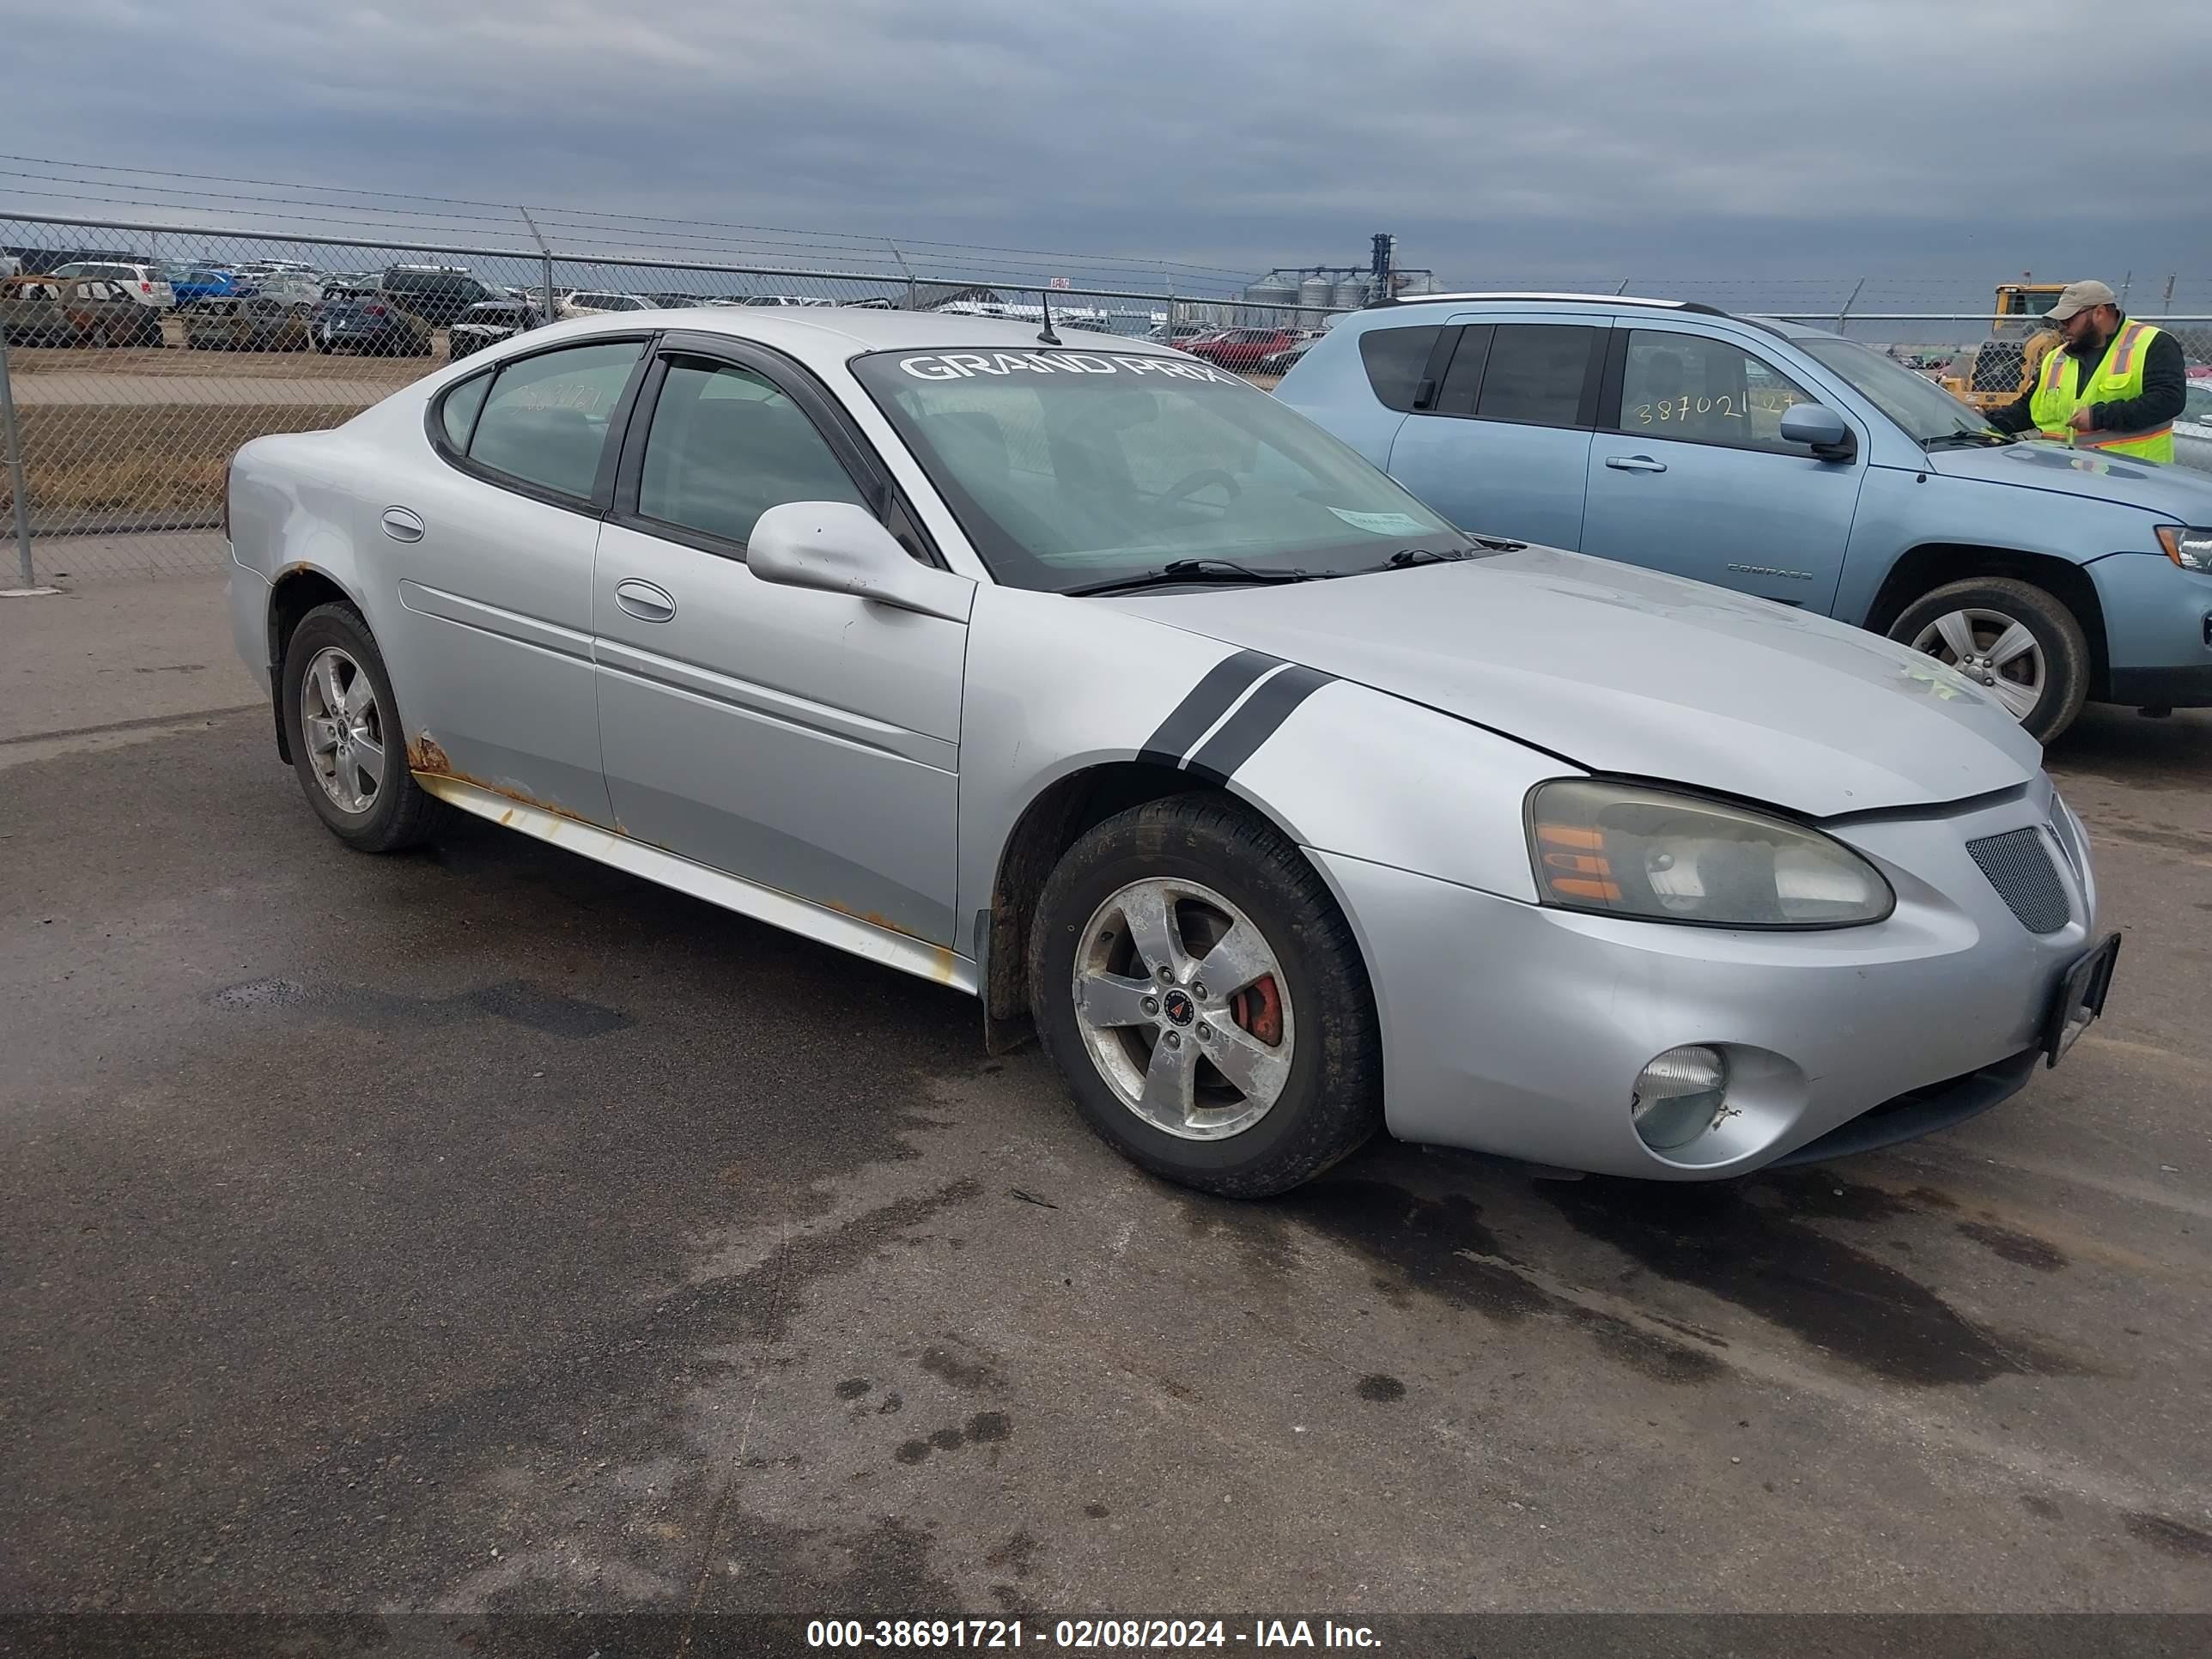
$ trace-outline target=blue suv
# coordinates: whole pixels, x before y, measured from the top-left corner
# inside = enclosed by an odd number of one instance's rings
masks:
[[[1983,685],[2046,743],[2091,699],[2149,709],[2212,706],[2212,478],[2182,470],[2005,437],[1938,386],[1863,344],[1800,325],[1726,313],[1697,303],[1576,295],[1485,293],[1382,303],[1345,317],[1290,370],[1275,395],[1336,434],[1465,530],[1563,547],[1690,577],[1855,623],[1925,650]]]

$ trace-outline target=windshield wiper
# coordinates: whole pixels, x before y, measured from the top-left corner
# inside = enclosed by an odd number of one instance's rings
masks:
[[[1156,569],[1062,589],[1064,595],[1079,596],[1133,591],[1155,586],[1199,583],[1231,585],[1269,585],[1297,582],[1314,579],[1314,574],[1300,568],[1273,569],[1248,566],[1226,558],[1208,557],[1171,561]]]
[[[1432,550],[1424,547],[1400,549],[1374,569],[1401,569],[1436,563],[1461,562],[1471,556],[1460,552]]]
[[[2002,447],[2018,441],[2014,436],[1989,428],[1977,431],[1940,434],[1920,441],[1923,450],[1963,446],[1976,447]]]

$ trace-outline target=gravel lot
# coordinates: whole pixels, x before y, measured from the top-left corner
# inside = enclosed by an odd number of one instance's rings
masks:
[[[1578,1609],[2212,1611],[2212,1127],[2206,1112],[2212,719],[2092,713],[2051,759],[2094,838],[2109,920],[2130,936],[2107,1021],[2019,1100],[1942,1138],[1847,1164],[1698,1191],[1547,1182],[1464,1158],[1381,1145],[1290,1200],[1247,1206],[1199,1199],[1135,1175],[1083,1130],[1034,1052],[985,1060],[974,1005],[471,821],[431,853],[381,860],[347,854],[315,825],[230,654],[216,584],[202,579],[0,604],[0,1608],[476,1610],[866,1616]]]

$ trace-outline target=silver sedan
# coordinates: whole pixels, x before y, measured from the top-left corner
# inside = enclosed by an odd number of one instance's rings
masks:
[[[2117,945],[2099,937],[2087,839],[2005,708],[1927,655],[1813,616],[1613,562],[1466,537],[1318,428],[1229,374],[1164,347],[1018,324],[871,310],[750,308],[604,316],[523,334],[431,375],[332,431],[257,439],[235,457],[227,496],[237,641],[272,686],[278,748],[331,831],[370,853],[419,842],[458,810],[979,998],[988,1044],[1040,1037],[1091,1126],[1143,1168],[1224,1194],[1277,1193],[1328,1167],[1376,1131],[1565,1167],[1672,1180],[1711,1179],[1939,1130],[2015,1092],[2098,1013]]]

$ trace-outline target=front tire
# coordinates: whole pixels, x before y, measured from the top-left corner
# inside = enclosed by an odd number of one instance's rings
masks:
[[[1264,1197],[1287,1190],[1327,1170],[1366,1141],[1382,1123],[1381,1042],[1370,985],[1351,930],[1326,887],[1294,844],[1263,820],[1226,799],[1188,794],[1132,807],[1089,830],[1063,856],[1042,894],[1029,945],[1031,1012],[1042,1042],[1091,1127],[1129,1160],[1166,1180],[1225,1197]]]
[[[358,850],[380,854],[413,847],[429,838],[444,818],[444,805],[417,785],[406,763],[404,732],[387,670],[365,621],[350,605],[334,603],[316,607],[303,618],[288,644],[282,680],[283,714],[296,772],[309,805],[336,836]]]
[[[2086,698],[2091,671],[2091,656],[2081,625],[2069,607],[2046,591],[2022,580],[1990,577],[1964,580],[1935,589],[1905,609],[1889,628],[1889,637],[1922,650],[1958,668],[1997,696],[2031,735],[2047,745],[2073,723]]]

